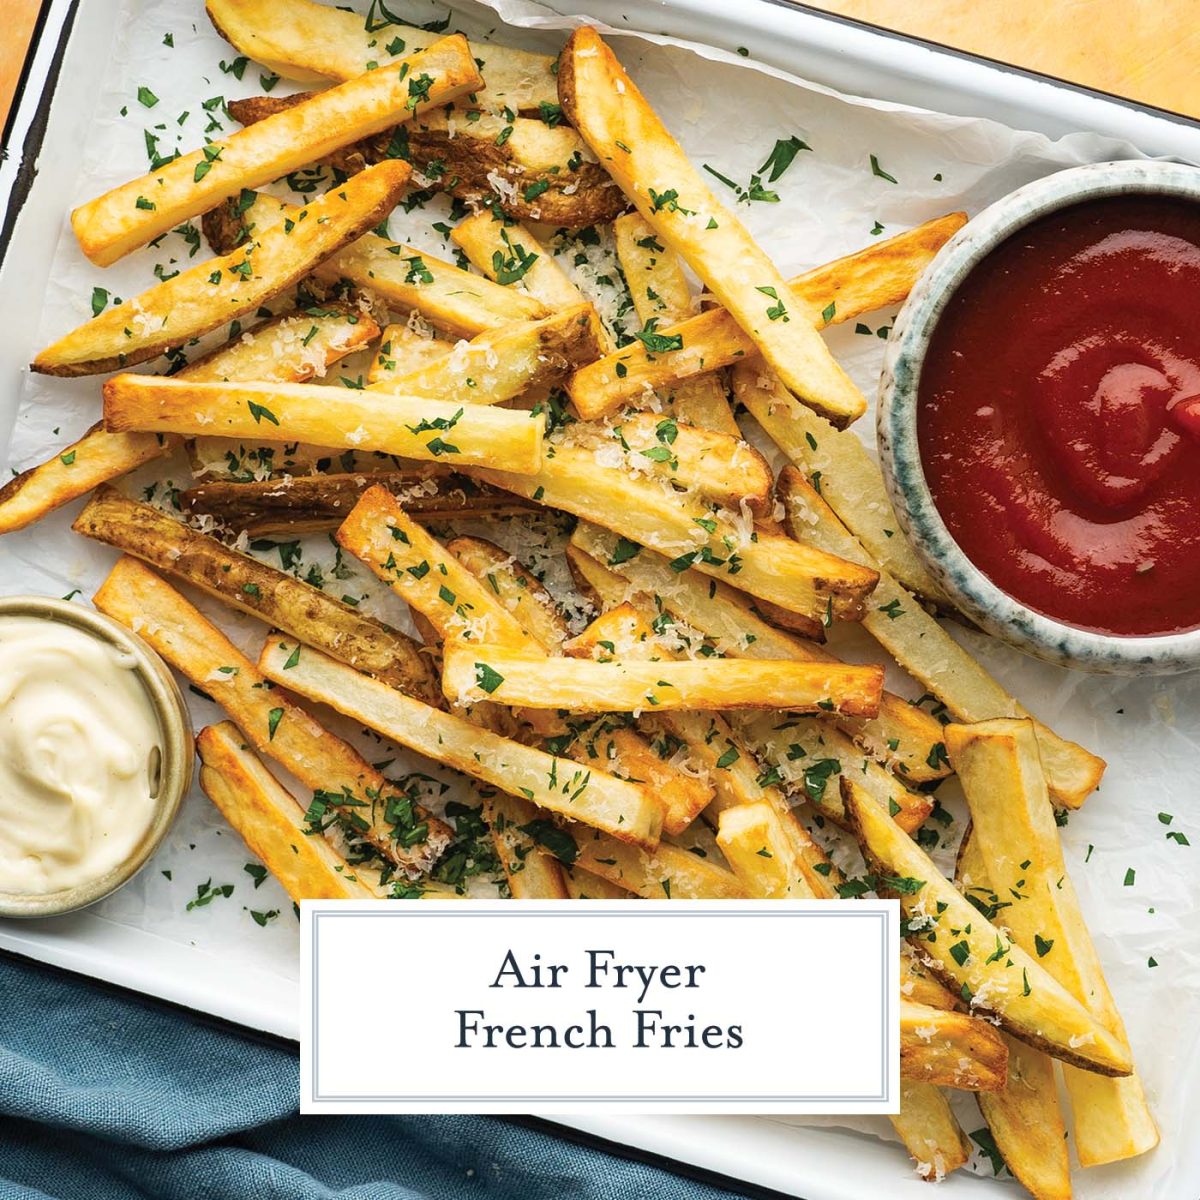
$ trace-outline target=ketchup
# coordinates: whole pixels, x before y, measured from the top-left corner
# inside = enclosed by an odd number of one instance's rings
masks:
[[[975,267],[949,301],[928,347],[919,386],[918,435],[924,471],[938,510],[961,549],[1003,591],[1045,615],[1081,628],[1120,635],[1164,634],[1200,627],[1200,205],[1167,198],[1119,197],[1086,202],[1040,219],[1011,237]]]

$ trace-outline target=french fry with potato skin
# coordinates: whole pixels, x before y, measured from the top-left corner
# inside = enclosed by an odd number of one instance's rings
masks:
[[[812,620],[859,618],[877,579],[875,572],[811,549],[808,545],[762,530],[742,537],[728,515],[673,491],[661,482],[601,465],[594,453],[580,446],[556,445],[552,456],[546,455],[537,474],[529,475],[471,467],[473,477],[591,522],[602,524],[630,541],[655,549],[673,559],[673,568],[682,571],[688,566]]]
[[[1060,1059],[1107,1076],[1128,1076],[1132,1066],[1128,1050],[1034,959],[1009,940],[945,879],[926,855],[871,796],[848,775],[840,779],[846,813],[881,894],[898,896],[910,943],[921,951],[931,970],[949,987],[960,989],[964,1001],[995,1018],[1006,1032]]]
[[[1126,1047],[1126,1032],[1088,930],[1065,861],[1040,758],[1038,737],[1031,720],[1000,719],[968,725],[947,725],[946,743],[972,812],[971,841],[976,844],[988,885],[1005,898],[1018,897],[1004,908],[1000,918],[1022,949],[1038,955],[1038,962]],[[1135,1157],[1156,1147],[1160,1138],[1137,1075],[1105,1081],[1066,1065],[1064,1077],[1074,1116],[1076,1152],[1082,1165],[1094,1166]]]
[[[564,868],[564,876],[569,898],[573,900],[603,900],[634,899],[638,898],[631,891],[579,867]]]
[[[49,375],[74,376],[103,373],[145,362],[252,311],[299,281],[315,267],[383,220],[399,200],[409,177],[408,165],[391,161],[372,168],[299,210],[305,218],[264,230],[256,239],[222,256],[198,264],[93,318],[39,353],[30,368]]]
[[[564,112],[637,209],[665,243],[687,261],[797,396],[841,424],[848,424],[866,412],[866,400],[834,359],[813,326],[816,314],[791,287],[734,214],[715,197],[594,28],[583,26],[573,32],[559,59],[559,96]]]
[[[1067,1137],[1054,1062],[1047,1054],[1002,1033],[1009,1051],[1007,1081],[1002,1089],[977,1096],[982,1115],[1009,1170],[1037,1200],[1071,1200],[1072,1192]],[[961,893],[988,907],[999,902],[992,889],[978,843],[968,827],[959,848],[954,879]]]
[[[767,707],[816,712],[824,710],[871,714],[877,708],[882,679],[881,668],[799,663],[767,663],[728,659],[689,660],[682,662],[647,662],[634,659],[602,663],[583,659],[548,659],[542,654],[486,643],[445,647],[442,680],[443,692],[452,703],[491,701],[532,708],[565,709],[578,713],[684,709],[718,710]]]
[[[756,356],[757,348],[726,309],[714,308],[657,332],[682,340],[680,349],[651,353],[639,341],[577,371],[567,388],[579,413],[588,420],[608,415],[654,391]],[[943,244],[967,221],[964,213],[953,213],[792,278],[788,286],[804,301],[802,308],[815,314],[816,328],[839,323],[903,300]]]
[[[176,377],[195,380],[247,378],[301,382],[378,337],[378,326],[368,316],[331,307],[319,316],[287,315],[269,320],[185,367]],[[0,534],[23,528],[95,488],[175,450],[179,439],[165,434],[108,433],[100,422],[49,460],[18,475],[0,488]]]
[[[867,631],[959,721],[980,721],[993,718],[1029,716],[1027,712],[886,571],[880,571],[880,580],[862,622]],[[862,563],[874,565],[870,556],[838,520],[830,508],[793,466],[782,471],[777,486],[789,528],[827,550]],[[1042,762],[1053,797],[1057,803],[1078,809],[1099,783],[1105,767],[1104,760],[1035,721]]]
[[[900,1004],[900,1040],[901,1076],[905,1079],[978,1092],[995,1092],[1003,1088],[1007,1076],[1008,1052],[1003,1036],[987,1021],[959,1012],[945,1010],[902,998]]]
[[[925,1179],[936,1182],[968,1162],[972,1153],[971,1145],[956,1119],[944,1094],[935,1085],[902,1079],[900,1085],[900,1112],[889,1119],[915,1163],[917,1172]]]
[[[337,528],[370,486],[382,486],[399,498],[406,511],[427,520],[443,520],[467,516],[497,516],[532,511],[532,506],[507,493],[496,491],[465,476],[438,467],[415,466],[408,471],[365,474],[315,474],[246,482],[217,482],[199,484],[179,494],[184,513],[211,516],[227,526],[254,536],[324,532]],[[109,435],[117,438],[143,435]]]
[[[474,465],[499,467],[517,476],[537,473],[541,462],[545,420],[526,412],[314,384],[241,383],[221,382],[205,383],[129,373],[109,378],[103,389],[106,428],[112,431],[164,432],[250,439],[271,428],[285,438],[359,451],[376,451],[416,460],[450,462],[457,468]]]
[[[427,658],[413,639],[285,572],[233,550],[151,506],[128,499],[107,486],[96,492],[73,525],[75,532],[110,545],[186,582],[239,611],[266,621],[405,692],[436,704],[439,696]]]
[[[273,759],[313,791],[323,805],[342,814],[360,836],[405,872],[414,875],[429,871],[451,841],[450,828],[397,791],[348,744],[328,731],[273,687],[252,662],[178,592],[134,558],[121,558],[93,598],[97,609],[132,629],[197,688],[211,693],[257,751]]]
[[[452,34],[390,67],[366,72],[324,92],[320,92],[249,127],[172,160],[74,209],[70,220],[81,248],[90,261],[105,267],[199,213],[203,213],[245,189],[252,190],[331,154],[334,150],[409,119],[426,108],[438,106],[478,89],[482,82],[467,40]]]
[[[334,708],[397,743],[493,787],[529,799],[541,808],[599,829],[615,839],[652,848],[658,843],[662,819],[662,803],[643,787],[500,736],[457,715],[443,712],[386,686],[313,649],[274,634],[266,640],[259,662],[260,671],[279,685]]]
[[[513,796],[499,790],[490,790],[483,798],[485,818],[493,844],[500,859],[513,899],[569,899],[570,895],[561,863],[535,844],[524,828],[540,818],[540,809],[522,796]]]
[[[749,895],[769,899],[826,899],[824,891],[816,891],[809,883],[811,868],[803,861],[772,807],[764,801],[728,807],[722,810],[718,819],[717,844]]]

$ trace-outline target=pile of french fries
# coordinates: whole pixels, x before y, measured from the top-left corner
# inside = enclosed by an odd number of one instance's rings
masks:
[[[436,868],[459,837],[455,817],[385,777],[318,715],[327,709],[469,779],[510,895],[522,898],[807,898],[898,896],[903,912],[902,1109],[893,1124],[924,1176],[937,1179],[966,1163],[972,1151],[945,1090],[972,1091],[1007,1169],[1037,1198],[1072,1194],[1060,1076],[1083,1167],[1147,1152],[1159,1138],[1064,863],[1055,811],[1084,804],[1105,763],[1036,720],[938,623],[947,603],[901,534],[872,459],[849,426],[867,407],[819,330],[901,300],[964,217],[955,213],[788,279],[712,192],[594,29],[578,28],[558,59],[360,17],[310,0],[208,0],[212,22],[241,53],[316,91],[232,106],[245,127],[80,206],[71,219],[82,250],[101,268],[202,215],[214,255],[87,322],[38,354],[34,371],[69,376],[105,374],[100,423],[0,490],[0,533],[18,529],[91,492],[73,528],[121,552],[94,603],[138,633],[229,718],[198,733],[202,789],[294,898],[455,896]],[[248,534],[329,535],[406,605],[416,637],[243,550]],[[607,224],[643,336],[622,342],[544,244],[551,228]],[[505,549],[453,527],[483,518],[522,524],[542,510],[569,515],[565,560],[595,619],[573,623],[540,578]],[[447,191],[472,208],[451,231],[463,258],[454,264],[389,240],[381,223],[412,189]],[[841,662],[825,644],[842,622],[857,622],[935,704],[936,714],[883,688],[883,666]],[[944,815],[931,791],[955,773],[971,815],[951,879],[927,855],[926,819]],[[139,467],[186,450],[198,477],[169,512],[113,486]],[[260,655],[249,659],[176,588],[181,583],[265,624]],[[171,373],[130,373],[231,322],[251,322],[269,300],[276,313]],[[257,189],[316,162],[333,165],[333,187],[299,207]],[[370,352],[366,384],[350,389],[322,381],[334,363]],[[786,464],[779,476],[745,437],[753,423]],[[293,796],[264,765],[271,759],[306,790]],[[218,466],[252,460],[247,475]]]

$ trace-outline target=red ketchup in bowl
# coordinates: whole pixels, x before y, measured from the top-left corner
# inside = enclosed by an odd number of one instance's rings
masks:
[[[936,507],[963,552],[1003,591],[1042,614],[1084,629],[1125,636],[1173,633],[1200,627],[1200,206],[1174,199],[1127,196],[1085,202],[1040,219],[1009,238],[975,267],[949,300],[924,357],[919,385],[918,434],[923,467]]]

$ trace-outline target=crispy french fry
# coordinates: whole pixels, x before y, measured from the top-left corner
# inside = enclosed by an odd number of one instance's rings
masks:
[[[1017,717],[1030,715],[885,571],[880,571],[880,580],[862,624],[880,644],[960,721],[980,721],[997,717]],[[867,565],[873,560],[797,470],[790,466],[781,473],[778,488],[789,527],[828,551]],[[1103,760],[1035,721],[1043,766],[1055,801],[1077,809],[1098,784],[1106,766]]]
[[[659,326],[672,326],[693,316],[698,308],[677,255],[662,244],[640,214],[633,211],[620,217],[614,222],[616,251],[629,287],[635,311],[643,326],[656,332]],[[740,432],[730,407],[724,385],[714,372],[682,381],[669,394],[670,412],[683,423],[740,437]]]
[[[624,539],[656,550],[672,559],[672,567],[682,573],[688,566],[798,614],[818,620],[836,617],[855,619],[865,610],[876,574],[814,550],[799,542],[764,531],[740,530],[730,516],[690,498],[684,498],[661,482],[602,465],[594,452],[581,447],[559,445],[534,476],[472,468],[471,473],[489,483],[610,528]]]
[[[593,306],[585,303],[534,322],[519,322],[486,331],[466,344],[447,348],[444,356],[410,371],[375,371],[371,389],[400,395],[436,398],[456,404],[496,404],[515,398],[530,389],[549,387],[561,381],[573,365],[592,360],[600,353],[602,331]]]
[[[950,1010],[959,1007],[959,998],[931,975],[923,963],[907,943],[902,943],[900,958],[900,998],[931,1007]]]
[[[674,418],[635,412],[612,425],[579,423],[569,428],[570,441],[608,457],[620,450],[629,469],[655,474],[684,489],[694,491],[714,503],[738,510],[742,505],[760,517],[772,509],[774,476],[764,457],[740,437],[678,423]]]
[[[530,511],[530,505],[507,493],[497,491],[464,476],[437,467],[415,467],[402,472],[366,474],[316,474],[242,483],[216,482],[198,485],[179,494],[183,511],[193,515],[208,514],[227,526],[254,536],[322,532],[336,529],[369,486],[382,486],[398,498],[406,511],[427,520],[442,520],[465,516],[497,516]],[[119,437],[154,435],[109,435]]]
[[[905,588],[928,600],[948,607],[944,594],[929,574],[902,531],[884,487],[881,472],[854,431],[839,430],[806,405],[798,403],[764,361],[740,362],[731,372],[734,395],[797,468],[820,483],[820,494],[870,556]]]
[[[370,886],[369,875],[362,877],[324,837],[309,835],[303,809],[291,794],[269,773],[236,725],[228,721],[201,729],[196,744],[201,763],[199,781],[203,791],[295,902],[305,899],[367,900],[385,897]]]
[[[944,1094],[934,1085],[901,1079],[900,1113],[889,1119],[915,1163],[917,1172],[925,1179],[936,1182],[968,1162],[971,1156],[971,1145],[956,1119]]]
[[[763,801],[724,808],[719,815],[717,844],[749,895],[773,899],[817,899],[825,897],[814,891],[808,881],[809,871],[771,806]]]
[[[1002,1029],[1053,1056],[1104,1075],[1125,1076],[1132,1071],[1128,1050],[1033,958],[1004,936],[945,879],[926,855],[851,776],[841,776],[843,802],[852,828],[877,881],[876,891],[899,897],[901,911],[907,922],[909,942],[922,951],[931,968],[947,985],[960,989],[965,1002],[996,1019]]]
[[[570,897],[561,863],[537,846],[526,828],[543,819],[537,807],[522,796],[514,796],[501,792],[494,792],[484,797],[484,811],[490,834],[506,876],[513,899],[566,899]]]
[[[96,493],[72,526],[76,532],[113,546],[179,578],[237,610],[259,618],[412,695],[437,704],[437,692],[427,658],[413,639],[285,572],[230,549],[212,537],[196,531],[155,508],[126,498],[107,486]]]
[[[378,349],[367,376],[368,385],[383,382],[398,375],[406,374],[441,358],[452,349],[451,345],[428,334],[416,331],[405,324],[388,325],[383,332]]]
[[[409,176],[408,164],[389,162],[373,167],[304,208],[305,219],[267,229],[254,241],[219,258],[203,262],[100,314],[39,353],[31,368],[44,374],[71,376],[102,373],[149,360],[257,308],[304,277],[310,270],[380,222],[398,201]]]
[[[711,639],[720,652],[731,657],[829,662],[838,660],[820,647],[781,631],[757,617],[745,596],[724,584],[686,572],[675,572],[664,557],[644,549],[630,555],[628,546],[619,549],[618,537],[587,522],[579,522],[568,548],[568,559],[574,569],[587,575],[588,586],[601,593],[606,608],[630,598],[650,621],[660,619],[664,611]],[[893,766],[914,782],[928,782],[949,774],[939,722],[929,714],[885,690],[878,717],[871,719],[837,717],[836,724],[874,757]]]
[[[97,608],[136,632],[196,687],[211,693],[258,751],[274,759],[315,792],[315,807],[341,813],[361,837],[403,870],[416,874],[430,869],[452,839],[449,827],[400,794],[349,745],[320,726],[313,718],[278,692],[245,656],[180,594],[134,558],[121,558],[93,599]]]
[[[467,406],[420,397],[404,397],[361,390],[309,384],[240,383],[198,383],[162,377],[122,373],[104,384],[105,425],[111,431],[167,432],[249,438],[269,427],[283,436],[334,447],[380,451],[423,461],[451,460],[456,468],[470,464],[501,466],[516,475],[536,472],[541,462],[544,421],[532,413],[482,406]]]
[[[946,743],[966,795],[972,818],[972,840],[977,843],[988,884],[999,895],[1021,897],[1005,907],[1000,917],[1018,944],[1037,959],[1121,1044],[1128,1045],[1124,1025],[1109,989],[1067,869],[1039,755],[1039,741],[1031,720],[1000,719],[972,725],[947,725]],[[1093,1166],[1134,1157],[1153,1149],[1160,1139],[1138,1076],[1104,1081],[1068,1066],[1063,1072],[1074,1115],[1076,1152],[1082,1165]]]
[[[476,206],[497,207],[510,219],[539,221],[549,226],[576,229],[610,221],[627,207],[627,200],[602,167],[587,156],[578,134],[568,126],[530,118],[454,106],[422,113],[420,118],[344,146],[323,160],[347,176],[385,158],[402,156],[420,173],[422,186],[443,191]],[[247,126],[303,102],[310,93],[287,97],[261,96],[228,102],[230,116]]]
[[[596,770],[583,770],[580,765],[500,736],[452,714],[445,713],[386,686],[313,649],[274,634],[265,643],[258,666],[269,679],[314,701],[325,703],[404,746],[503,791],[529,799],[542,808],[606,832],[615,839],[653,848],[658,842],[662,819],[662,803],[644,788]]]
[[[1037,1200],[1070,1200],[1072,1193],[1067,1138],[1053,1058],[1002,1033],[1009,1050],[1007,1082],[1001,1090],[977,1096],[981,1111],[1008,1169]],[[958,853],[955,881],[961,893],[991,906],[992,888],[978,843],[968,830]]]
[[[487,643],[445,647],[442,682],[444,694],[457,705],[485,700],[533,708],[566,709],[576,713],[684,709],[714,710],[769,707],[814,712],[825,710],[872,714],[877,708],[882,678],[881,668],[799,663],[768,663],[729,659],[690,660],[683,662],[598,662],[576,659],[549,659],[543,654]]]
[[[1008,1052],[1002,1035],[987,1021],[959,1012],[953,1012],[902,999],[900,1003],[900,1046],[902,1078],[977,1092],[994,1092],[1003,1088],[1007,1074]]]
[[[217,31],[239,51],[286,78],[304,82],[350,79],[370,69],[396,61],[396,55],[419,53],[437,41],[440,34],[399,22],[387,14],[375,20],[345,9],[308,0],[207,0],[206,10]],[[555,104],[557,96],[553,57],[481,41],[471,43],[483,76],[485,105],[537,112],[541,104]]]
[[[930,796],[909,790],[897,778],[864,753],[846,734],[823,719],[788,718],[784,713],[731,714],[733,728],[787,794],[800,801],[809,803],[839,826],[847,824],[837,776],[852,776],[865,791],[886,807],[900,827],[911,834],[929,817],[934,803]]]
[[[268,321],[184,368],[177,377],[190,379],[233,378],[277,379],[301,382],[377,337],[379,327],[367,316],[332,308],[319,316],[284,316]],[[176,449],[178,439],[162,434],[108,433],[100,422],[52,458],[16,476],[0,489],[0,534],[23,528],[89,491]]]
[[[395,67],[367,72],[275,114],[254,125],[174,159],[74,209],[71,223],[83,252],[94,263],[105,267],[183,222],[248,189],[257,188],[328,155],[340,147],[405,121],[424,109],[440,105],[480,88],[482,81],[465,37],[453,34],[402,60]]]
[[[531,296],[521,295],[427,253],[374,234],[368,234],[326,256],[313,269],[320,281],[335,284],[344,279],[375,294],[395,308],[417,311],[434,326],[458,337],[472,337],[479,333],[516,320],[534,320],[547,315],[545,307]],[[298,222],[300,210],[262,192],[243,212],[241,201],[212,210],[203,221],[204,232],[217,252],[226,252],[249,236],[262,239],[268,230]],[[348,187],[379,167],[372,167],[346,182]]]
[[[633,893],[617,884],[576,866],[563,869],[569,897],[574,900],[587,900],[591,899],[602,900],[633,899],[637,898]]]
[[[657,332],[681,342],[680,349],[652,352],[639,341],[577,371],[568,390],[580,414],[589,420],[604,416],[656,389],[754,357],[758,349],[725,308],[715,308]],[[789,288],[802,299],[801,309],[815,314],[816,327],[843,322],[887,305],[901,302],[942,245],[966,222],[965,214],[954,213],[790,279]]]
[[[585,26],[575,30],[561,55],[558,77],[560,101],[569,118],[649,225],[692,267],[797,396],[843,425],[865,413],[866,401],[834,359],[813,327],[817,311],[807,308],[738,219],[717,200],[595,29]]]

